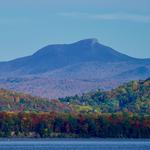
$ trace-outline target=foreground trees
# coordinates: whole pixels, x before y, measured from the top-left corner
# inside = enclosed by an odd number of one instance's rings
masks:
[[[0,137],[42,137],[40,138],[48,137],[89,137],[112,138],[150,138],[150,116],[139,116],[131,113],[127,113],[105,114],[87,114],[89,115],[83,114],[69,114],[65,113],[61,114],[52,112],[50,113],[25,113],[5,112],[0,112]]]

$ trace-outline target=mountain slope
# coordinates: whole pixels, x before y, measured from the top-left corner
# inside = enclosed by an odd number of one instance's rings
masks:
[[[137,80],[142,79],[146,79],[150,74],[150,67],[146,66],[148,67],[144,66],[139,66],[141,67],[138,67],[132,70],[129,70],[120,74],[119,74],[114,78],[119,78],[117,79],[121,78],[125,78],[127,80],[134,80],[132,79],[136,80],[135,79]]]

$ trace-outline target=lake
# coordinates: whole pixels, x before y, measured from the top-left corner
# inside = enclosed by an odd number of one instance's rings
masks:
[[[0,140],[0,150],[150,150],[150,140],[92,140],[94,139],[88,140],[75,139],[73,140],[60,139],[62,140],[56,139],[57,140],[51,139],[52,140],[45,139],[47,140]]]

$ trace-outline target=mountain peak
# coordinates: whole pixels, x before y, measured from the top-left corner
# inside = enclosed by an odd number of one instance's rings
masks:
[[[77,43],[84,44],[93,45],[97,43],[99,43],[97,38],[90,38],[88,39],[84,39],[77,42]]]

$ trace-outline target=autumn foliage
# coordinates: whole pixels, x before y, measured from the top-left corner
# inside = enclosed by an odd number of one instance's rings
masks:
[[[40,138],[65,137],[69,138],[71,137],[76,138],[83,137],[90,138],[88,137],[109,138],[150,138],[150,79],[143,81],[133,81],[126,84],[110,91],[103,91],[99,90],[95,92],[86,93],[81,96],[76,95],[71,97],[62,98],[58,100],[50,100],[19,93],[14,92],[5,90],[0,90],[0,137],[29,137]]]

